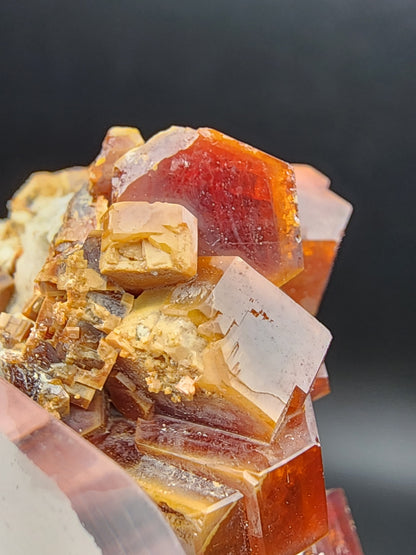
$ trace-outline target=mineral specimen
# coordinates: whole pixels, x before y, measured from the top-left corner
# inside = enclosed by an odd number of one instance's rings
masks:
[[[308,166],[288,164],[213,130],[173,127],[144,143],[138,129],[117,127],[108,130],[101,151],[88,170],[80,168],[54,174],[37,174],[13,198],[9,219],[0,223],[0,301],[5,311],[0,315],[0,372],[9,381],[116,461],[155,501],[189,555],[293,555],[317,542],[327,531],[326,501],[320,448],[311,401],[329,392],[324,359],[331,335],[309,312],[316,313],[351,207],[328,189],[328,179]],[[45,470],[55,471],[45,446],[62,447],[43,430],[24,439],[22,446]],[[106,553],[117,553],[117,539],[110,539]],[[298,181],[301,240],[296,201],[295,175]],[[306,267],[302,271],[302,248]],[[78,489],[87,482],[79,478]]]

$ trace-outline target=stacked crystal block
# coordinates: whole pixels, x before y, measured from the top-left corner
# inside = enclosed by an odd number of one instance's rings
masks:
[[[35,199],[34,177],[14,196],[9,218],[0,229],[7,247],[1,252],[0,298],[7,309],[0,317],[1,371],[5,378],[116,461],[156,503],[188,554],[225,554],[294,555],[311,548],[328,533],[327,505],[320,447],[312,402],[330,391],[324,359],[332,336],[315,318],[352,206],[328,189],[328,179],[311,167],[286,163],[214,130],[173,127],[144,142],[136,128],[110,128],[99,154],[88,170],[79,169],[47,175],[54,204],[65,206],[59,227],[44,225],[43,236],[50,238],[49,250],[24,271],[18,268],[33,220],[47,221],[48,204]],[[34,282],[34,290],[12,287],[20,282],[22,272]]]

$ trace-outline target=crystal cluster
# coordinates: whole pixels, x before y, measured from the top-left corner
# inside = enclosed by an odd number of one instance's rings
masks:
[[[109,129],[98,156],[88,169],[76,168],[53,174],[35,174],[11,200],[9,218],[0,225],[0,303],[1,375],[116,461],[154,500],[189,554],[228,554],[293,555],[312,548],[328,531],[327,507],[320,446],[311,402],[330,391],[324,359],[332,336],[315,318],[352,207],[328,189],[328,179],[308,166],[288,164],[214,130],[173,127],[144,142],[137,129],[116,127]]]

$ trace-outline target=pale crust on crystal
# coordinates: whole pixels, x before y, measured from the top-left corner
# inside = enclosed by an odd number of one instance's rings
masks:
[[[9,203],[9,219],[0,222],[0,268],[14,275],[15,287],[15,293],[8,308],[9,312],[19,312],[28,301],[33,293],[33,282],[47,257],[50,243],[61,225],[64,213],[73,194],[83,186],[88,181],[88,172],[86,168],[72,168],[56,172],[38,172],[32,175],[28,180],[16,193]]]
[[[162,392],[175,402],[192,399],[201,391],[206,395],[222,396],[230,405],[249,412],[256,418],[263,419],[270,428],[269,434],[284,415],[295,389],[299,388],[306,396],[321,363],[330,339],[330,333],[267,280],[237,257],[200,259],[199,276],[192,282],[174,287],[148,290],[136,299],[133,309],[106,339],[110,345],[119,350],[121,358],[132,362],[136,372],[145,383],[150,394]]]
[[[113,204],[103,218],[103,233],[101,245],[100,270],[105,275],[110,277],[127,290],[137,294],[143,289],[172,284],[187,280],[195,275],[197,266],[197,222],[194,216],[182,206],[168,203],[124,202]]]

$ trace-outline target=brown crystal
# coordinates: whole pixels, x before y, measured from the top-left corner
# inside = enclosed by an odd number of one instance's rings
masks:
[[[162,416],[156,416],[150,420],[138,420],[136,439],[139,449],[191,471],[201,473],[211,479],[216,479],[242,492],[244,496],[251,553],[260,554],[287,555],[297,553],[323,535],[327,528],[325,491],[323,479],[321,455],[311,404],[307,401],[304,412],[300,411],[288,419],[273,444],[259,442],[227,432]]]

